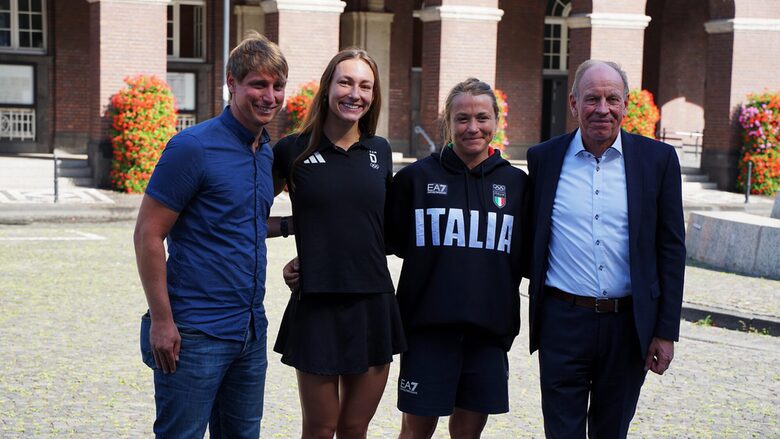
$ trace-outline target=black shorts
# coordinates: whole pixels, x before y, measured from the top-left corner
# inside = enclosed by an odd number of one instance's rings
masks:
[[[407,333],[407,351],[401,355],[401,364],[398,386],[398,408],[403,412],[420,416],[450,416],[455,407],[480,413],[495,414],[508,412],[508,361],[506,352],[496,338],[468,328],[445,328]]]

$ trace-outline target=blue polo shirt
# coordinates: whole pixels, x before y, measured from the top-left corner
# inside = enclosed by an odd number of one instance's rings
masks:
[[[273,154],[268,144],[270,138],[264,129],[256,153],[251,152],[255,136],[235,119],[228,106],[219,116],[182,131],[169,141],[151,177],[146,194],[178,213],[179,217],[168,235],[167,284],[174,319],[177,324],[193,328],[220,339],[243,341],[252,316],[257,334],[261,334],[267,323],[263,302],[265,290],[267,220],[274,197],[271,173]]]

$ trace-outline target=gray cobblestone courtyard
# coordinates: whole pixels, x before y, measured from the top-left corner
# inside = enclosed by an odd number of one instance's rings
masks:
[[[87,438],[150,437],[154,411],[151,371],[142,364],[138,350],[138,321],[146,306],[136,272],[131,240],[132,223],[7,226],[0,226],[0,429],[0,437],[82,437]],[[683,322],[681,338],[671,370],[664,376],[649,375],[631,431],[631,437],[719,438],[780,437],[780,339],[771,336],[726,330]],[[536,357],[527,354],[527,330],[525,323],[510,355],[511,413],[491,418],[483,436],[487,438],[542,437]],[[723,306],[749,307],[752,291],[759,291],[770,312],[777,315],[780,281],[748,278],[692,266],[687,275],[686,300],[706,301],[708,292],[718,292]],[[280,363],[278,355],[270,351],[262,438],[300,436],[300,419],[294,371]],[[266,299],[269,322],[269,344],[273,343],[288,295],[280,276],[281,266],[295,254],[293,240],[277,238],[269,241],[269,277]],[[369,431],[370,438],[396,437],[401,416],[395,408],[396,359],[381,406]],[[446,437],[446,423],[441,423],[436,437]],[[392,259],[391,265],[396,276],[401,262]]]

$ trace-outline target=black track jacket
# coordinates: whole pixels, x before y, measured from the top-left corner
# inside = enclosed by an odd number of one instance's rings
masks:
[[[451,148],[444,148],[441,154],[436,153],[405,168],[396,174],[389,193],[385,224],[388,250],[404,259],[397,295],[406,331],[428,326],[454,325],[474,327],[495,336],[508,351],[520,327],[519,285],[524,268],[527,242],[527,175],[496,153],[470,171]]]

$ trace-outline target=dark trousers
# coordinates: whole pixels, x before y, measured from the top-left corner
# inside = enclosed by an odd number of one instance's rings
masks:
[[[646,375],[631,310],[614,313],[604,314],[547,296],[544,303],[541,317],[539,359],[541,388],[545,433],[548,438],[584,438],[587,430],[589,438],[625,438],[638,401],[640,390]]]

